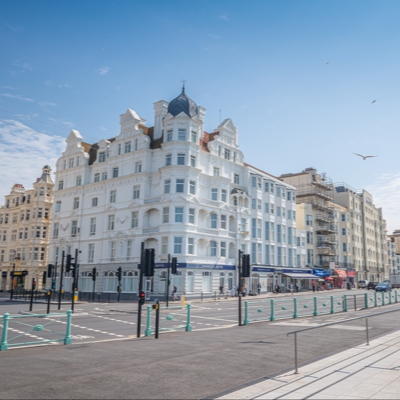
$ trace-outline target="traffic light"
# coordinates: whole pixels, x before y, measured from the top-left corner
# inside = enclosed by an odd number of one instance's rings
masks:
[[[92,270],[92,280],[95,281],[96,281],[97,273],[97,269],[95,266]]]
[[[139,301],[141,305],[145,304],[145,293],[144,291],[140,291],[139,297]]]
[[[32,282],[32,290],[35,290],[36,288],[36,282],[34,279]]]
[[[172,264],[171,273],[176,275],[177,273],[177,257],[172,257]]]
[[[49,278],[53,276],[54,265],[52,264],[48,264],[47,277]]]
[[[144,266],[144,275],[147,276],[154,276],[155,262],[155,250],[153,249],[145,249]]]
[[[248,254],[243,254],[242,260],[242,276],[243,278],[250,277],[250,255]]]
[[[75,265],[75,263],[72,263],[72,260],[75,260],[75,258],[72,258],[72,257],[69,253],[66,257],[66,272],[68,273],[72,270],[70,269],[74,269]]]
[[[120,266],[117,270],[116,276],[118,277],[118,281],[120,282],[122,278],[122,269]]]

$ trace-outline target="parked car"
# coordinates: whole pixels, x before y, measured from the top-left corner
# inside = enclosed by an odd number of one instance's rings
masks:
[[[368,282],[367,280],[360,280],[358,283],[358,287],[361,289],[362,288],[367,288]]]
[[[368,290],[373,289],[373,291],[378,284],[378,282],[368,282],[367,287]]]
[[[387,292],[392,290],[392,287],[390,283],[388,282],[380,282],[375,288],[375,290],[376,292],[381,291]]]

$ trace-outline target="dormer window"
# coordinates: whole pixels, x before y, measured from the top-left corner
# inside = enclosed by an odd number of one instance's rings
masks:
[[[184,129],[179,129],[178,132],[178,140],[181,141],[185,141],[186,139],[186,130]]]
[[[100,152],[99,155],[99,162],[105,162],[106,160],[106,152]]]
[[[129,141],[130,142],[125,142],[125,153],[130,153],[131,151],[131,142]]]

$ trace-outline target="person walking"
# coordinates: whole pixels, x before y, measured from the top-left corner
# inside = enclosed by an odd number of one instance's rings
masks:
[[[224,283],[221,283],[219,287],[219,295],[218,299],[219,299],[221,298],[219,297],[224,295]]]
[[[290,285],[290,292],[293,296],[294,290],[294,286],[292,282]]]
[[[261,284],[259,281],[257,287],[258,295],[262,294],[261,293]]]
[[[231,297],[235,297],[236,293],[236,289],[235,286],[232,286],[231,291]]]
[[[299,292],[299,286],[297,282],[295,285],[296,294],[297,293]]]
[[[179,300],[177,296],[177,286],[175,283],[173,286],[172,296],[172,300],[174,300],[172,301]]]
[[[316,286],[315,288],[316,284],[314,279],[312,282],[312,288],[313,292],[315,292]]]

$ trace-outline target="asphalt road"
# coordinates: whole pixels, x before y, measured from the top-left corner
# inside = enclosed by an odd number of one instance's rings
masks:
[[[137,329],[137,302],[133,303],[88,303],[76,304],[72,322],[72,334],[74,343],[86,343],[112,341],[136,337]],[[205,331],[215,329],[230,328],[238,325],[238,299],[227,299],[221,298],[221,300],[204,302],[192,302],[191,311],[191,331]],[[39,332],[29,332],[28,336],[22,338],[20,334],[29,330],[20,325],[29,323],[32,327],[38,324],[36,318],[12,319],[9,325],[10,332],[9,339],[10,343],[33,341],[46,339],[59,338],[65,331],[65,319],[53,318],[44,318],[41,323],[46,329]],[[294,312],[293,297],[297,298],[298,316],[312,315],[313,309],[313,293],[302,293],[297,295],[279,295],[274,297],[275,305],[274,313],[277,319],[292,318]],[[331,306],[330,297],[334,296],[335,313],[343,310],[342,299],[344,293],[348,296],[348,309],[362,309],[364,305],[364,298],[365,290],[352,290],[351,294],[347,291],[339,291],[316,293],[319,313],[329,314]],[[172,302],[167,310],[162,303],[160,317],[160,326],[161,332],[172,331],[185,331],[187,324],[187,307],[181,307],[178,302]],[[271,298],[246,297],[242,302],[242,320],[244,320],[244,302],[248,301],[248,315],[250,322],[257,320],[270,320]],[[14,316],[22,312],[27,313],[29,309],[29,303],[0,301],[0,315],[7,312]],[[147,308],[149,304],[143,306],[141,325],[141,335],[145,334],[147,318]],[[37,314],[45,314],[47,306],[42,303],[34,303],[33,312]],[[155,327],[155,312],[151,310],[151,328],[154,333]],[[70,310],[70,304],[64,302],[61,311]],[[52,304],[49,312],[54,313],[58,312],[56,304]],[[370,297],[374,292],[369,291]]]
[[[173,332],[160,335],[159,341],[152,337],[136,339],[124,339],[97,343],[75,344],[68,346],[53,346],[18,349],[1,352],[0,398],[97,398],[101,399],[110,398],[193,398],[214,397],[225,390],[232,390],[252,381],[275,375],[294,366],[293,338],[285,336],[289,331],[328,322],[395,309],[400,309],[397,304],[379,308],[324,316],[256,323],[241,327],[236,326],[224,329],[201,330],[190,332]],[[355,345],[365,342],[364,321],[353,321],[342,325],[307,331],[299,335],[299,363],[306,363]],[[400,314],[395,313],[373,318],[369,323],[371,338],[400,328]]]

